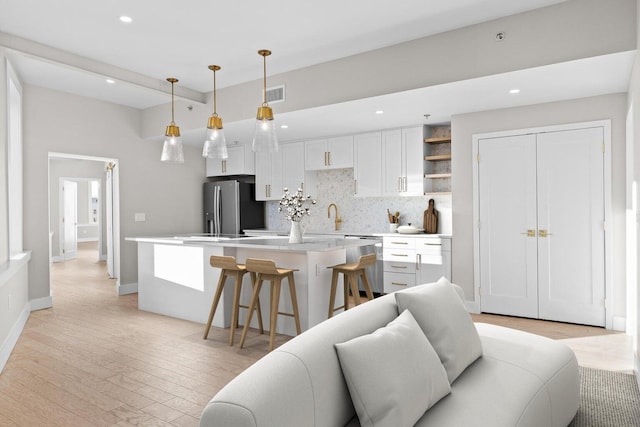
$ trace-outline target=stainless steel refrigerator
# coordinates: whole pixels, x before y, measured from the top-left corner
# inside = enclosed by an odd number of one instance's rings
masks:
[[[265,221],[264,214],[264,202],[255,200],[255,184],[232,180],[203,183],[204,233],[219,235],[223,234],[228,235],[240,234],[246,229],[259,229],[264,228]]]

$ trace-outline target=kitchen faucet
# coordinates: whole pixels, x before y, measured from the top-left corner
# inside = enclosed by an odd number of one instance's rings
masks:
[[[331,207],[335,207],[335,231],[339,230],[341,221],[343,220],[339,217],[338,209],[337,205],[335,203],[331,203],[328,207],[328,218],[332,217],[331,216]]]

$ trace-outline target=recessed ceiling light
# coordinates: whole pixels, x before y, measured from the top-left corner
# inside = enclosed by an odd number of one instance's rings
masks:
[[[106,82],[109,84],[113,84],[116,82],[112,79],[106,79]]]
[[[520,92],[520,89],[512,89],[508,92],[511,94],[516,94]]]
[[[119,20],[124,23],[130,23],[132,22],[132,18],[124,15],[119,17]]]
[[[374,113],[378,115],[384,114],[384,111],[382,110],[378,110]]]
[[[281,125],[280,127],[283,129],[286,129],[290,126],[286,125]]]

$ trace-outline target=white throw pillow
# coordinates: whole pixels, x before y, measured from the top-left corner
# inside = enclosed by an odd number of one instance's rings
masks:
[[[472,363],[482,355],[482,344],[472,320],[458,294],[446,278],[441,278],[438,282],[395,293],[398,311],[402,312],[408,309],[412,314],[438,355],[446,371],[450,383],[454,382],[457,377]]]
[[[447,376],[438,356],[409,311],[405,311],[385,327],[379,329],[371,334],[357,337],[347,342],[335,344],[340,364],[361,426],[392,427],[413,426],[428,409],[451,391]]]

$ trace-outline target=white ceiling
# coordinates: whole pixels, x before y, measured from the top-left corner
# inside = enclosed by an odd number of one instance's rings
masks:
[[[20,76],[26,83],[104,100],[141,109],[168,102],[164,78],[171,76],[180,78],[179,85],[200,93],[211,92],[211,73],[206,67],[213,62],[222,66],[217,79],[219,88],[258,79],[262,76],[262,62],[256,51],[266,47],[274,52],[268,61],[268,74],[280,73],[524,11],[559,3],[564,0],[405,0],[398,2],[383,0],[326,0],[313,2],[297,0],[273,0],[269,2],[250,0],[221,2],[194,0],[179,3],[169,0],[111,0],[99,2],[80,0],[0,0],[0,32],[42,44],[52,49],[47,59],[16,51],[9,55]],[[626,91],[632,63],[632,54],[618,54],[443,85],[336,105],[277,115],[278,124],[289,124],[289,129],[279,129],[280,140],[292,140],[409,125],[448,122],[452,114]],[[228,139],[246,142],[251,135],[253,122],[224,123]],[[132,72],[153,82],[145,87],[118,78],[114,84],[105,83],[109,70],[120,77]],[[185,133],[185,142],[198,145],[205,134],[203,130]],[[129,15],[134,21],[127,25],[117,19],[122,15]],[[82,61],[66,62],[66,53],[77,55]],[[518,95],[508,95],[508,90],[516,86],[522,90]],[[372,114],[377,109],[385,110],[384,116]],[[432,115],[427,123],[422,116],[426,113]],[[83,61],[91,66],[77,66]]]

